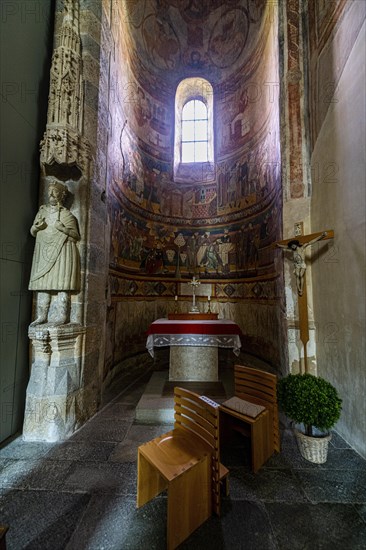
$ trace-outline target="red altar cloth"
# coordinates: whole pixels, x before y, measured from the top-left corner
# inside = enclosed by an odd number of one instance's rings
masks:
[[[147,335],[158,334],[202,334],[219,335],[228,334],[241,335],[242,333],[240,327],[233,321],[224,319],[214,320],[201,320],[197,321],[158,319],[151,324],[147,332]]]

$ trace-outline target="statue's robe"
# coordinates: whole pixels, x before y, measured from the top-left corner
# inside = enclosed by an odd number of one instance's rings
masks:
[[[71,237],[60,231],[54,225],[56,220],[61,221],[68,229],[72,229],[75,234],[80,238],[77,220],[69,210],[63,207],[54,208],[49,205],[42,205],[39,210],[34,223],[40,219],[44,218],[48,226],[36,234],[36,241],[33,259],[29,286],[29,290],[38,291],[76,291],[80,290],[80,257],[75,238]]]

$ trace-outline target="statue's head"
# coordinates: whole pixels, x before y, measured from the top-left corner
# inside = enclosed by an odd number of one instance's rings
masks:
[[[293,250],[295,250],[297,248],[302,246],[298,239],[294,239],[290,241],[289,240],[287,247]]]
[[[49,201],[51,205],[63,204],[66,197],[68,193],[68,189],[67,186],[61,183],[58,180],[54,179],[50,183],[48,189]]]

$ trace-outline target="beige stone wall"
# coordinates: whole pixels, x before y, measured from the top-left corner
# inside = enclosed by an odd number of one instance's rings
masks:
[[[343,410],[336,429],[361,454],[366,455],[366,440],[365,307],[365,253],[366,249],[365,204],[365,134],[365,4],[361,2],[348,2],[344,15],[322,50],[318,52],[320,63],[312,65],[317,68],[311,73],[313,89],[320,82],[324,82],[325,67],[334,66],[330,81],[336,84],[317,135],[312,156],[313,180],[313,191],[311,205],[311,231],[319,231],[330,227],[335,230],[334,247],[327,247],[324,254],[318,254],[313,266],[314,311],[318,330],[317,354],[319,375],[331,381],[337,388],[343,400]],[[348,50],[347,58],[343,59],[344,47]],[[340,69],[338,59],[342,59],[342,71]]]
[[[306,100],[304,93],[304,83],[306,79],[306,68],[304,61],[306,47],[305,40],[303,4],[300,0],[287,0],[279,3],[279,38],[283,46],[280,50],[280,92],[281,134],[281,159],[283,198],[283,239],[292,238],[295,234],[295,224],[302,223],[304,235],[310,233],[310,175],[306,134],[306,123],[307,119]],[[300,339],[298,303],[295,277],[294,279],[292,262],[288,255],[278,250],[278,266],[282,265],[284,272],[284,304],[283,313],[286,323],[287,343],[286,347],[287,359],[286,369],[294,373],[303,372],[307,369],[316,372],[316,363],[315,334],[312,309],[311,268],[307,270],[307,289],[309,328],[309,341],[307,345],[307,365],[305,365],[305,353],[304,346]]]
[[[30,381],[28,385],[23,435],[26,439],[55,441],[69,436],[97,411],[101,401],[102,379],[105,351],[105,326],[107,295],[107,254],[109,237],[105,193],[105,164],[103,155],[108,129],[105,117],[105,104],[100,85],[102,72],[99,68],[105,66],[100,45],[102,11],[100,2],[80,2],[76,0],[61,0],[56,3],[55,16],[54,49],[50,73],[50,86],[46,129],[40,145],[41,179],[40,196],[44,196],[50,176],[55,176],[66,182],[72,196],[72,211],[78,222],[81,238],[77,245],[81,260],[80,292],[72,294],[70,320],[67,314],[57,317],[57,306],[52,316],[52,302],[47,324],[42,316],[29,330],[33,356]],[[51,421],[44,411],[53,409]],[[34,416],[35,410],[40,410],[39,419]],[[36,296],[37,308],[42,299]]]
[[[89,177],[80,199],[85,221],[84,268],[85,285],[82,321],[86,328],[85,345],[83,351],[83,362],[81,374],[85,397],[82,404],[86,418],[95,411],[99,404],[101,397],[102,378],[104,359],[107,287],[106,271],[107,255],[105,251],[108,247],[107,210],[104,196],[105,186],[105,160],[103,153],[107,132],[107,125],[105,119],[105,102],[100,85],[103,77],[104,60],[100,54],[102,9],[101,2],[80,3],[80,33],[82,45],[83,72],[84,84],[84,126],[83,131],[91,146],[93,159]]]

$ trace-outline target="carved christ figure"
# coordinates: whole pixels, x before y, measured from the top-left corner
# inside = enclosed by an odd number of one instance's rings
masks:
[[[51,295],[57,293],[58,297],[56,325],[67,323],[69,318],[70,292],[80,290],[80,258],[78,249],[76,244],[80,239],[77,219],[63,204],[68,191],[66,186],[54,179],[49,185],[48,191],[49,203],[45,205],[41,205],[30,230],[32,236],[36,238],[29,286],[29,290],[37,291],[37,313],[36,318],[30,325],[36,325],[46,323],[48,319],[48,313],[51,301]]]
[[[293,272],[295,276],[298,293],[301,297],[303,293],[304,277],[306,270],[305,255],[307,247],[324,238],[327,234],[327,232],[323,232],[323,233],[310,241],[306,243],[302,244],[296,239],[290,240],[287,245],[283,245],[276,243],[278,247],[286,250],[287,251],[292,251],[293,255]]]

